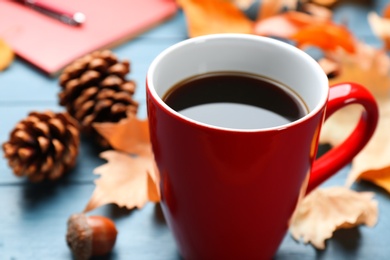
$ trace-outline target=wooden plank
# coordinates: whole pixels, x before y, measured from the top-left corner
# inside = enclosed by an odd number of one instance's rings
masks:
[[[49,184],[33,185],[29,184],[0,186],[0,249],[0,259],[71,259],[68,249],[64,240],[66,231],[66,220],[72,214],[82,210],[94,188],[92,184],[80,184],[61,182],[54,185]],[[141,210],[128,211],[110,205],[96,210],[91,213],[111,217],[116,223],[119,231],[118,240],[110,259],[179,259],[177,251],[170,232],[164,221],[158,206],[149,202],[146,207]],[[385,219],[390,213],[390,202],[387,194],[380,192],[372,185],[363,183],[356,186],[356,189],[375,191],[381,207],[380,214],[380,221],[376,227],[372,228],[363,227],[337,231],[335,237],[327,242],[327,248],[323,251],[317,251],[310,245],[299,244],[287,234],[278,251],[275,259],[314,259],[319,257],[323,259],[351,259],[364,260],[374,257],[373,259],[387,259],[388,249],[387,245],[389,236],[386,230],[390,230],[390,222]],[[324,186],[338,185],[346,173],[342,171],[337,177],[328,181]]]
[[[60,183],[56,185],[18,185],[0,186],[0,259],[5,260],[16,259],[20,260],[35,259],[72,259],[70,252],[65,241],[67,219],[71,214],[82,211],[94,187],[91,183],[78,185],[65,183]],[[110,259],[177,259],[178,255],[170,232],[163,219],[160,211],[155,205],[150,203],[144,209],[130,211],[111,206],[104,207],[91,213],[110,217],[114,220],[119,231],[116,244]]]

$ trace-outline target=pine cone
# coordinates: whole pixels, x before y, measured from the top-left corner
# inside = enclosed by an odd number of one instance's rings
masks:
[[[18,123],[10,134],[10,139],[3,144],[4,155],[8,160],[9,165],[17,176],[27,176],[32,182],[38,182],[45,179],[56,180],[74,166],[78,152],[79,142],[79,131],[77,127],[77,122],[66,113],[55,113],[47,111],[42,113],[36,112],[32,112],[24,119]]]
[[[134,81],[125,79],[126,74],[130,72],[130,65],[128,61],[118,61],[117,57],[109,50],[94,52],[74,62],[66,68],[60,76],[59,83],[63,90],[59,93],[60,105],[65,106],[70,115],[80,122],[81,130],[89,136],[92,136],[101,146],[107,146],[107,142],[101,137],[97,133],[91,125],[96,122],[117,122],[131,114],[137,114],[138,103],[132,99],[136,85]]]

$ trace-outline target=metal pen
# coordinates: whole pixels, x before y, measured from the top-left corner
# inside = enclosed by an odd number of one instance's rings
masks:
[[[58,20],[66,24],[73,26],[78,26],[82,25],[85,21],[86,20],[86,16],[81,12],[73,12],[66,10],[54,5],[49,2],[45,2],[37,0],[15,0],[15,1],[23,4],[39,12]]]

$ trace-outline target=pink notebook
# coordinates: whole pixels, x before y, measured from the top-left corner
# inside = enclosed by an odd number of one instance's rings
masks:
[[[69,26],[20,4],[7,0],[0,0],[0,37],[12,46],[17,55],[40,69],[47,74],[54,75],[75,59],[95,50],[112,47],[124,42],[171,17],[176,12],[177,8],[174,0],[45,0],[64,9],[83,12],[86,16],[86,23],[79,27]]]

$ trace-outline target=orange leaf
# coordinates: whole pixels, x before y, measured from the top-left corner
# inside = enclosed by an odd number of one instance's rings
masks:
[[[2,71],[6,69],[12,62],[14,59],[14,53],[11,48],[6,42],[1,39],[0,40],[0,71]]]
[[[141,120],[132,115],[128,115],[128,116],[117,123],[96,123],[93,125],[97,132],[105,138],[114,149],[125,152],[133,154],[142,155],[149,155],[152,153],[150,144],[148,122],[147,120]]]
[[[383,13],[382,13],[384,18],[390,18],[390,4],[387,4],[385,8],[383,9]]]
[[[303,5],[303,9],[308,13],[311,15],[316,17],[317,18],[325,20],[323,21],[328,21],[332,20],[333,13],[332,12],[330,9],[319,5],[308,3],[307,3]]]
[[[260,5],[259,6],[257,21],[263,20],[274,16],[281,12],[282,9],[293,10],[295,10],[299,0],[262,0]]]
[[[309,26],[313,24],[323,23],[329,21],[323,18],[315,16],[300,12],[293,11],[289,11],[282,14],[272,16],[266,19],[260,20],[256,22],[254,29],[254,34],[266,36],[274,36],[284,38],[290,38],[304,28]]]
[[[148,202],[158,202],[160,198],[158,185],[159,179],[158,171],[155,164],[153,155],[132,157],[127,154],[115,151],[102,152],[100,156],[109,162],[95,169],[94,173],[102,176],[95,181],[96,187],[84,211],[85,212],[90,211],[106,204],[113,203],[121,207],[125,207],[131,209],[135,207],[142,208]]]
[[[293,237],[298,241],[302,237],[305,243],[309,242],[319,249],[325,249],[325,240],[332,237],[333,232],[338,229],[345,228],[349,228],[364,224],[371,227],[376,224],[378,217],[378,206],[376,201],[372,200],[374,194],[369,192],[356,192],[344,187],[332,187],[330,188],[314,190],[303,199],[297,208],[290,222],[290,231]]]
[[[260,6],[259,4],[259,9],[258,16],[257,20],[263,20],[270,17],[274,16],[279,13],[283,6],[283,0],[262,0]]]
[[[242,11],[231,2],[223,0],[177,0],[178,4],[182,7],[187,19],[188,31],[190,37],[194,37],[202,35],[217,33],[251,33],[253,30],[253,22],[248,18],[245,15]]]
[[[379,120],[377,129],[372,138],[362,151],[353,159],[351,171],[347,179],[347,185],[351,185],[356,179],[362,178],[373,182],[385,188],[390,184],[383,183],[382,173],[387,173],[390,166],[390,136],[387,131],[390,127],[390,78],[389,74],[390,70],[390,60],[386,53],[382,50],[378,50],[368,45],[358,43],[355,55],[351,55],[342,51],[335,53],[333,59],[339,63],[341,67],[341,73],[335,78],[330,80],[330,84],[334,84],[347,81],[353,81],[361,84],[370,90],[375,97],[379,107]],[[322,143],[329,143],[334,146],[340,144],[354,128],[360,116],[361,111],[361,107],[356,105],[352,105],[336,112],[332,117],[327,120],[322,130],[320,139]],[[379,178],[382,180],[375,180]]]
[[[286,12],[285,14],[276,15],[256,22],[254,29],[254,34],[265,36],[271,36],[285,38],[289,38],[299,30],[298,29],[306,25],[297,24],[288,16]]]
[[[369,181],[383,188],[388,192],[390,193],[390,166],[383,169],[377,170],[372,170],[364,172],[363,173],[359,175],[359,179]]]
[[[331,6],[337,2],[337,0],[312,0],[312,2],[314,2],[316,4],[326,6]]]
[[[231,0],[229,1],[233,3],[233,4],[237,6],[241,9],[245,10],[249,8],[255,1],[256,0]]]
[[[355,51],[356,40],[355,39],[348,29],[343,26],[339,25],[329,22],[325,23],[319,23],[307,26],[303,28],[293,35],[291,39],[297,42],[297,46],[301,48],[308,46],[315,46],[325,51],[334,51],[341,48],[350,53],[354,53]]]

